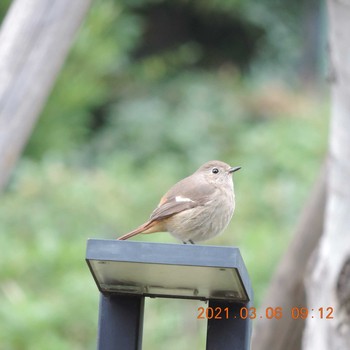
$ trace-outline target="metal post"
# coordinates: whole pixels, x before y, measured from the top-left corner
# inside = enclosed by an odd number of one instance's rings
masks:
[[[250,350],[251,320],[255,315],[248,311],[253,301],[253,292],[248,273],[238,248],[230,247],[167,244],[110,240],[93,240],[88,241],[86,260],[97,285],[101,293],[98,340],[98,350],[141,350],[144,301],[144,297],[162,297],[205,300],[209,300],[208,308],[212,311],[206,315],[208,319],[207,340],[206,350]]]
[[[101,294],[100,301],[98,333],[98,350],[142,350],[142,329],[143,326],[144,296],[133,296],[105,295]]]
[[[249,312],[250,303],[235,303],[224,301],[209,300],[209,307],[214,312],[209,316],[213,318],[208,319],[207,336],[207,341],[206,350],[250,350],[251,326],[251,320],[245,311]],[[245,312],[240,312],[242,307],[247,309],[241,310]]]

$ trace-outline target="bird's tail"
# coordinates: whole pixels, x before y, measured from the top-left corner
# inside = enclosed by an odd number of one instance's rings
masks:
[[[152,227],[152,223],[151,221],[147,221],[147,222],[143,224],[137,228],[130,232],[116,239],[119,240],[126,240],[132,237],[141,233],[151,233],[149,232],[145,232],[150,228]]]

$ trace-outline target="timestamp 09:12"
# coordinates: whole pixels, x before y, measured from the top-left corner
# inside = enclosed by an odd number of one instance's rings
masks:
[[[255,307],[241,307],[238,313],[233,311],[228,307],[223,308],[221,307],[212,307],[198,307],[197,319],[227,319],[231,318],[238,319],[276,319],[278,320],[284,317],[288,316],[295,320],[300,319],[305,319],[309,318],[316,319],[333,319],[333,307],[308,308],[306,307],[293,307],[285,312],[282,307],[268,307],[259,313]]]

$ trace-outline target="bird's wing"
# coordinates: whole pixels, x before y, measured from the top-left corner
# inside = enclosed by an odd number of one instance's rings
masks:
[[[159,220],[164,219],[178,213],[195,207],[196,206],[195,202],[185,201],[181,202],[175,200],[177,199],[173,198],[172,198],[167,201],[163,202],[163,204],[160,204],[152,213],[150,217],[150,220],[154,221],[155,220]]]
[[[154,221],[155,220],[163,219],[171,216],[182,211],[188,210],[198,206],[201,206],[205,204],[217,189],[213,186],[209,186],[209,185],[203,182],[198,183],[193,186],[189,186],[187,181],[184,179],[173,186],[162,198],[158,206],[151,215],[150,220]]]

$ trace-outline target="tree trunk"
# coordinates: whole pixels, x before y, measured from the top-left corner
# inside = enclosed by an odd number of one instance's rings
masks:
[[[28,138],[51,89],[71,45],[75,34],[90,4],[90,0],[15,0],[12,5],[3,23],[0,33],[0,165],[0,191],[5,184]]]
[[[310,312],[306,324],[306,328],[303,339],[303,350],[316,349],[320,350],[345,349],[350,349],[350,324],[349,320],[350,282],[350,270],[349,266],[350,248],[350,96],[350,48],[349,44],[350,24],[350,1],[329,0],[328,5],[330,28],[330,59],[333,70],[332,95],[332,114],[330,134],[330,150],[327,192],[328,198],[325,219],[325,230],[318,249],[309,265],[310,272],[306,282],[308,306]],[[323,308],[323,320],[318,309]],[[334,318],[326,319],[327,315]]]
[[[323,231],[323,222],[326,199],[326,165],[324,164],[316,183],[303,211],[293,238],[274,275],[263,303],[260,308],[259,314],[264,314],[267,307],[281,307],[283,311],[283,317],[280,319],[256,319],[253,333],[252,346],[252,350],[297,350],[301,348],[301,340],[305,322],[301,319],[295,320],[290,317],[290,310],[294,307],[300,307],[305,306],[306,302],[305,297],[304,280],[305,266],[316,246]]]

